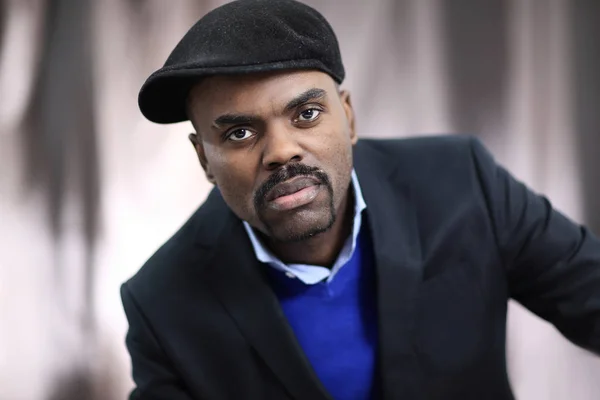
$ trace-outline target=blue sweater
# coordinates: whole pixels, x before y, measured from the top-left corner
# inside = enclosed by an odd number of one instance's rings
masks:
[[[363,225],[358,238],[356,248],[352,257],[329,283],[323,281],[313,285],[307,285],[297,279],[287,277],[283,272],[269,268],[269,274],[273,288],[300,345],[318,377],[335,400],[376,399],[376,389],[377,318],[376,318],[375,273],[372,246],[367,227]]]

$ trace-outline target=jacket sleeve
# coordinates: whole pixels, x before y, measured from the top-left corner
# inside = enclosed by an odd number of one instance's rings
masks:
[[[136,387],[130,394],[129,400],[192,400],[192,398],[185,390],[182,383],[175,370],[165,355],[163,350],[157,341],[151,329],[129,289],[126,282],[121,288],[121,297],[129,325],[126,341],[126,345],[131,358],[133,379]]]
[[[574,343],[600,355],[600,241],[588,229],[573,222],[552,207],[547,199],[534,193],[495,163],[491,156],[478,141],[473,139],[471,148],[474,163],[483,196],[487,205],[500,254],[505,267],[511,296],[535,314],[552,323],[566,337]]]

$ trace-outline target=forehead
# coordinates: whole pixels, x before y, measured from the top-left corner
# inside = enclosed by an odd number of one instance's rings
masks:
[[[329,95],[337,89],[334,81],[328,74],[318,71],[286,71],[273,73],[238,75],[221,75],[206,78],[192,88],[188,99],[190,112],[197,118],[232,112],[254,114],[275,110],[284,107],[289,100],[309,89],[315,88],[324,89]]]

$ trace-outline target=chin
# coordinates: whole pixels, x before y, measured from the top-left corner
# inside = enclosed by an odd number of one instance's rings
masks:
[[[317,218],[313,215],[311,216],[303,215],[295,215],[285,221],[281,221],[268,227],[268,233],[271,239],[281,242],[300,242],[314,237],[331,229],[335,221],[335,216],[328,211],[326,215],[322,215]]]

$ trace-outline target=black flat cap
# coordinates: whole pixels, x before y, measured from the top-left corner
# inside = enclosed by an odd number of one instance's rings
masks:
[[[163,67],[149,77],[140,90],[138,102],[143,115],[151,121],[159,123],[173,123],[188,120],[185,108],[186,99],[190,89],[201,77],[220,74],[240,74],[293,69],[315,69],[329,74],[336,82],[341,83],[345,74],[337,39],[330,25],[322,15],[311,7],[293,0],[236,0],[213,10],[200,19],[186,34],[171,53]]]

